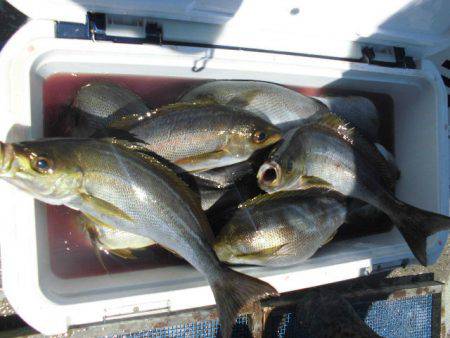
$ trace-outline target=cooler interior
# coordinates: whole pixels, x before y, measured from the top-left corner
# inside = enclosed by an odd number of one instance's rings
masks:
[[[212,59],[202,71],[195,71],[191,66],[197,62],[199,53],[190,48],[176,50],[177,58],[173,58],[173,48],[159,47],[162,55],[124,58],[124,54],[108,55],[94,50],[53,50],[43,54],[35,60],[30,72],[31,104],[31,137],[51,136],[51,125],[58,114],[69,105],[76,91],[81,85],[94,80],[106,80],[124,85],[138,94],[151,106],[156,107],[173,101],[188,88],[204,81],[215,79],[249,79],[276,82],[308,95],[342,95],[355,94],[367,96],[373,100],[382,116],[381,142],[394,153],[402,175],[396,186],[396,196],[407,202],[428,210],[441,211],[439,183],[438,137],[436,131],[439,119],[435,86],[418,71],[399,71],[333,61],[324,61],[312,66],[292,64],[290,58],[278,60],[268,57],[264,59],[257,53],[246,53],[243,59],[237,51],[224,53]],[[158,248],[133,261],[125,261],[118,258],[102,255],[108,271],[102,267],[85,235],[74,223],[74,212],[64,207],[48,206],[35,201],[35,224],[39,281],[42,292],[52,301],[58,304],[68,304],[184,289],[191,287],[204,286],[206,282],[199,273],[183,261]],[[412,255],[397,230],[389,228],[374,232],[369,229],[356,229],[340,236],[325,246],[305,263],[281,268],[241,267],[237,269],[258,277],[263,277],[281,291],[324,283],[326,279],[317,274],[318,270],[325,272],[336,264],[363,260],[374,266],[411,259]],[[282,285],[277,276],[291,276],[292,279]],[[11,134],[24,126],[14,125]],[[438,240],[438,249],[445,244]],[[298,279],[299,275],[311,278]]]

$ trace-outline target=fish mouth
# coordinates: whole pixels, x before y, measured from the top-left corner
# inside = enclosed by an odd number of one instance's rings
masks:
[[[258,171],[257,178],[259,184],[261,188],[273,188],[280,184],[281,178],[281,168],[279,164],[275,162],[267,162],[262,165]]]
[[[12,145],[8,143],[4,143],[0,141],[0,176],[7,174],[10,171],[15,155],[14,149]]]

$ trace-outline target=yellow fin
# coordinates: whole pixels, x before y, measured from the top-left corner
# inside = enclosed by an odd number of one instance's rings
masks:
[[[240,209],[247,208],[258,205],[265,202],[272,201],[276,200],[293,196],[297,196],[305,193],[302,191],[298,191],[292,190],[294,191],[279,191],[274,193],[268,194],[261,194],[254,197],[238,205],[239,210]]]
[[[358,135],[355,128],[351,124],[340,117],[331,112],[319,112],[309,118],[305,121],[305,125],[312,124],[320,126],[331,129],[338,134],[348,142],[354,145],[354,138]]]
[[[83,202],[89,205],[94,209],[101,213],[111,216],[123,219],[129,221],[134,220],[128,215],[124,212],[115,206],[108,202],[101,199],[95,197],[86,193],[80,193],[80,197],[82,198]],[[104,223],[91,215],[84,213],[90,219],[101,224]]]
[[[97,232],[97,230],[95,227],[95,225],[113,229],[114,227],[106,223],[105,223],[92,215],[88,213],[83,213],[84,218],[86,219],[83,223],[87,230],[92,232],[93,231]]]
[[[336,199],[343,198],[341,194],[335,191],[330,191],[330,185],[323,186],[323,184],[318,186],[310,187],[300,190],[296,190],[280,191],[268,194],[261,194],[250,199],[238,205],[239,209],[252,207],[266,202],[275,201],[280,199],[289,198],[310,198],[317,197],[323,195],[331,196]]]
[[[281,245],[268,248],[249,254],[239,254],[235,255],[235,257],[240,258],[244,258],[251,259],[256,258],[271,257],[277,254],[277,252],[285,246],[284,244]]]
[[[168,112],[179,110],[183,110],[196,107],[201,107],[207,105],[218,104],[215,100],[211,98],[201,98],[191,102],[179,102],[173,103],[142,113],[129,114],[112,121],[108,126],[108,128],[111,128],[123,130],[128,130],[132,128],[136,123],[140,123],[145,120],[164,114]]]
[[[213,159],[219,159],[229,153],[225,150],[216,150],[218,151],[213,151],[208,153],[204,153],[197,155],[192,156],[181,159],[178,160],[174,162],[175,164],[180,165],[194,163],[198,163],[206,160]]]
[[[137,258],[133,253],[131,249],[127,248],[122,248],[124,249],[108,249],[108,252],[114,255],[124,259],[135,259]]]
[[[107,127],[110,128],[118,129],[123,130],[128,130],[132,128],[135,124],[140,122],[144,120],[145,119],[149,118],[153,115],[155,111],[148,111],[147,113],[141,114],[133,113],[135,114],[130,114],[123,116],[122,116],[116,120],[111,121]]]
[[[182,101],[169,104],[157,109],[161,111],[168,110],[172,111],[173,110],[179,110],[196,107],[201,107],[203,106],[216,104],[217,106],[217,102],[213,97],[209,96],[205,96],[196,99],[192,101]]]
[[[324,188],[333,189],[333,186],[328,182],[318,177],[314,176],[301,176],[300,179],[300,185],[301,189],[318,188]]]
[[[109,272],[103,259],[99,248],[98,233],[94,223],[96,223],[94,220],[95,218],[92,219],[85,214],[82,214],[79,218],[79,220],[81,224],[86,231],[88,235],[89,239],[94,251],[95,256],[106,273],[110,273]]]

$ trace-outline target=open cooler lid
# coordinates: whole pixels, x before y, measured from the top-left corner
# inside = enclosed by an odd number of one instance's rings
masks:
[[[325,0],[287,0],[281,1],[267,0],[75,0],[7,0],[14,6],[31,18],[86,24],[88,12],[144,17],[153,19],[163,27],[164,40],[233,47],[248,48],[340,57],[354,57],[355,44],[370,44],[381,48],[388,46],[406,47],[408,55],[418,58],[433,53],[450,44],[450,0],[400,0],[384,1],[362,0],[333,1]]]

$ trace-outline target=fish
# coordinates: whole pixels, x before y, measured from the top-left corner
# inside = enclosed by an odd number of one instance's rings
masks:
[[[211,208],[223,198],[229,191],[229,189],[220,189],[208,187],[199,186],[198,189],[198,193],[200,198],[201,204],[202,209],[206,211]]]
[[[131,259],[136,258],[133,253],[134,250],[142,250],[156,244],[152,239],[120,230],[116,228],[100,224],[82,214],[77,217],[76,222],[82,229],[86,231],[91,242],[97,252],[104,251],[124,259]]]
[[[223,213],[227,214],[232,212],[239,204],[244,202],[249,199],[254,197],[263,192],[257,186],[255,175],[249,175],[224,188],[216,188],[199,184],[195,187],[192,187],[193,190],[198,192],[201,201],[202,209],[211,213],[213,213],[217,216],[221,217]],[[217,220],[213,219],[215,223]]]
[[[380,153],[384,158],[386,161],[387,168],[389,171],[393,179],[397,180],[401,177],[401,172],[396,162],[394,155],[383,146],[382,144],[378,143],[374,143],[375,146]]]
[[[218,80],[207,82],[195,87],[187,92],[179,98],[179,102],[194,102],[198,100],[210,100],[222,105],[228,106],[239,109],[244,109],[269,122],[280,127],[281,129],[286,130],[299,123],[298,121],[309,117],[318,112],[329,112],[328,108],[322,103],[310,97],[301,94],[295,91],[277,84],[261,81],[239,80]]]
[[[247,160],[257,151],[272,145],[281,140],[281,132],[276,126],[243,110],[235,109],[203,101],[194,103],[177,103],[158,108],[151,116],[145,117],[136,125],[125,131],[117,120],[115,127],[106,132],[108,136],[133,142],[133,149],[141,148],[145,151],[153,152],[188,172],[198,172],[231,165]]]
[[[380,116],[376,107],[372,101],[365,97],[352,95],[350,96],[334,96],[312,97],[315,99],[325,104],[332,113],[337,115],[343,119],[349,122],[354,126],[369,140],[375,143],[379,138],[378,134],[380,129]]]
[[[247,175],[254,175],[256,174],[254,170],[253,165],[250,161],[244,161],[235,164],[223,167],[219,167],[214,169],[192,173],[196,181],[202,186],[217,189],[222,189],[227,188],[233,185]]]
[[[54,205],[64,205],[80,212],[99,223],[113,227],[123,231],[150,238],[165,248],[173,251],[183,258],[202,274],[210,285],[217,305],[223,337],[229,338],[239,310],[244,306],[266,297],[278,294],[276,290],[268,284],[253,277],[234,271],[219,261],[212,248],[214,237],[209,224],[197,198],[179,177],[153,157],[128,150],[122,143],[113,139],[75,138],[52,138],[16,143],[0,143],[0,178],[21,189],[42,202]]]
[[[214,250],[221,261],[231,264],[239,264],[263,266],[286,266],[296,264],[304,261],[311,257],[319,248],[331,240],[339,227],[344,223],[347,213],[347,207],[346,198],[340,194],[322,189],[310,189],[302,191],[283,191],[272,194],[260,195],[241,204],[228,223],[220,232],[214,245]]]
[[[295,308],[295,319],[297,323],[299,332],[305,333],[301,336],[319,338],[382,338],[378,334],[369,327],[359,316],[348,300],[335,291],[327,290],[323,289],[314,289],[303,292],[300,296]]]
[[[239,80],[218,80],[204,83],[186,92],[178,100],[182,102],[193,102],[197,100],[211,100],[223,105],[227,105],[235,108],[247,110],[279,127],[284,131],[301,124],[303,120],[317,114],[327,113],[331,111],[353,125],[368,138],[373,141],[377,141],[380,124],[380,117],[376,108],[372,101],[362,96],[335,96],[313,97],[306,96],[293,90],[277,84],[261,81]]]
[[[129,123],[128,128],[138,121],[130,118],[134,116],[142,116],[151,111],[145,103],[142,98],[124,86],[109,82],[101,81],[95,81],[82,86],[76,93],[71,107],[63,112],[57,124],[64,131],[63,136],[82,137],[88,137],[105,128],[113,126],[116,120],[120,120],[123,128],[126,128],[122,118],[127,116]]]
[[[290,131],[285,136],[282,144],[278,145],[269,156],[268,160],[259,168],[257,177],[260,188],[270,193],[282,190],[292,190],[305,189],[311,187],[322,187],[337,191],[344,195],[358,199],[370,204],[385,213],[400,231],[417,260],[423,265],[431,264],[431,259],[427,254],[428,237],[436,232],[450,228],[450,218],[446,216],[420,209],[401,201],[397,199],[389,188],[393,183],[386,162],[375,146],[364,138],[353,128],[349,128],[348,124],[337,116],[330,113]]]

